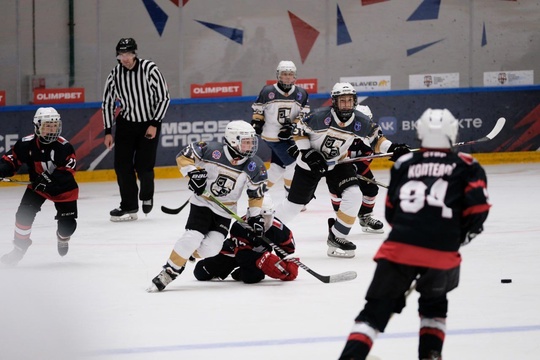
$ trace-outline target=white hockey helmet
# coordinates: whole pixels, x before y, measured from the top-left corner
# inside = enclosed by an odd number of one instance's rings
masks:
[[[349,83],[343,82],[345,83],[336,83],[333,87],[331,93],[332,101],[332,105],[336,113],[340,119],[346,121],[351,117],[354,110],[357,105],[357,98],[356,91],[353,86]],[[340,110],[338,104],[338,98],[343,95],[352,95],[354,100],[352,108],[344,110]]]
[[[233,157],[237,158],[242,157],[251,157],[257,152],[258,146],[258,139],[254,129],[248,122],[241,120],[236,120],[228,123],[225,130],[225,141],[232,153]]]
[[[51,143],[57,140],[61,133],[62,129],[62,124],[60,116],[58,112],[54,108],[50,107],[40,107],[36,112],[33,119],[35,135],[38,136],[40,142],[47,144]]]
[[[373,118],[373,115],[371,109],[366,105],[359,105],[361,104],[357,105],[356,110],[360,111],[362,113],[367,116],[371,119]]]
[[[271,227],[272,226],[275,214],[275,208],[272,200],[270,196],[267,194],[264,198],[261,207],[261,215],[262,215],[264,219],[264,223],[265,231],[268,231]]]
[[[282,60],[284,61],[280,61],[277,67],[276,71],[276,75],[278,82],[278,83],[283,90],[290,90],[296,79],[297,73],[297,69],[294,63],[294,62],[287,60]],[[293,73],[294,75],[294,79],[291,83],[287,84],[283,82],[281,76],[283,72]]]
[[[421,142],[421,146],[427,148],[451,148],[456,141],[459,125],[458,121],[448,109],[434,109],[428,108],[416,122],[417,132],[417,137]]]

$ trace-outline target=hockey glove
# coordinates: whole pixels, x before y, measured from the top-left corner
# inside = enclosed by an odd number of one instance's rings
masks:
[[[49,173],[45,172],[44,172],[38,176],[32,183],[32,187],[34,191],[39,191],[47,194],[53,184],[53,180]]]
[[[394,162],[400,157],[410,152],[410,148],[407,144],[403,144],[391,143],[393,144],[389,146],[388,152],[392,152],[394,154],[388,159]]]
[[[296,159],[299,153],[299,150],[296,144],[292,144],[287,150],[287,153],[292,157]]]
[[[480,228],[474,231],[470,231],[465,234],[465,238],[462,240],[461,245],[462,246],[464,246],[468,244],[478,235],[483,231],[483,227],[480,227]]]
[[[322,154],[314,149],[310,149],[306,150],[300,150],[301,155],[301,159],[309,166],[311,170],[317,174],[322,175],[328,168],[326,161]]]
[[[285,123],[281,128],[278,134],[278,139],[282,141],[285,141],[290,139],[291,138],[294,127],[294,125],[290,123]]]
[[[202,195],[205,190],[208,175],[206,170],[202,169],[197,169],[199,170],[194,170],[188,173],[188,175],[190,178],[188,184],[188,189],[192,191],[198,195]]]
[[[261,135],[262,131],[263,131],[263,127],[265,122],[260,120],[253,120],[252,119],[251,124],[255,131],[257,135]]]
[[[247,222],[253,230],[252,230],[254,239],[255,238],[259,238],[263,236],[264,234],[264,219],[262,215],[258,215],[253,217],[248,218]]]
[[[298,265],[293,262],[289,260],[281,260],[278,256],[267,251],[256,261],[256,266],[260,269],[267,275],[275,279],[279,279],[285,281],[289,281],[293,280],[297,277],[298,271]]]

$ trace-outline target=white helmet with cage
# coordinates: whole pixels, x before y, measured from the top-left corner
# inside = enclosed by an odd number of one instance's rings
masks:
[[[268,194],[266,194],[263,200],[263,202],[261,206],[261,210],[260,214],[262,215],[264,219],[264,223],[265,231],[268,231],[271,227],[272,226],[275,214],[275,208],[273,202],[271,198]]]
[[[416,122],[417,132],[417,137],[421,142],[421,146],[427,148],[443,148],[441,149],[451,148],[456,141],[459,125],[458,121],[448,109],[434,109],[428,108]]]
[[[54,108],[50,107],[40,107],[36,112],[33,119],[35,133],[41,143],[48,144],[53,142],[57,140],[61,133],[62,129],[62,124],[60,116],[58,112]]]
[[[284,61],[280,61],[277,67],[276,71],[276,75],[278,82],[278,83],[282,89],[287,91],[291,89],[296,79],[297,73],[297,69],[294,63],[294,62],[287,60],[282,60]],[[285,73],[283,72],[289,73],[293,73],[294,77],[293,81],[289,83],[284,83],[282,79],[282,73]]]
[[[248,122],[241,120],[236,120],[228,123],[225,130],[225,141],[232,153],[233,157],[237,158],[244,157],[251,157],[257,152],[258,146],[258,139],[254,129]]]
[[[357,96],[355,88],[349,83],[343,82],[345,83],[336,83],[333,87],[331,93],[332,101],[332,105],[336,113],[341,120],[346,120],[351,117],[354,110],[357,105]],[[340,110],[338,104],[338,98],[344,95],[353,95],[353,105],[351,109],[346,109]]]

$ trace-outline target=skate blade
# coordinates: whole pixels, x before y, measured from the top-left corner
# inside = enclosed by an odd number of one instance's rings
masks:
[[[138,218],[137,214],[126,214],[124,215],[119,217],[117,216],[111,216],[110,221],[115,222],[123,222],[134,221],[138,219]]]
[[[354,250],[349,250],[345,251],[338,248],[335,248],[329,247],[327,254],[329,257],[346,258],[351,258],[355,257],[355,253]]]
[[[362,231],[366,233],[377,234],[382,234],[384,233],[384,229],[378,229],[378,230],[366,227],[362,227]]]

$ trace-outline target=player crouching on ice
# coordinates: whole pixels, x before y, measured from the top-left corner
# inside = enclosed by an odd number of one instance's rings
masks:
[[[64,138],[60,136],[62,128],[62,124],[59,113],[52,107],[42,107],[37,110],[33,120],[35,133],[18,140],[15,144],[0,160],[0,177],[11,177],[26,163],[31,183],[26,188],[15,216],[14,249],[9,253],[2,256],[0,260],[5,265],[14,266],[21,260],[32,243],[30,237],[33,223],[37,214],[46,200],[50,200],[54,202],[57,213],[55,217],[57,221],[57,252],[62,256],[67,255],[71,235],[75,232],[77,225],[77,202],[79,189],[74,176],[76,169],[76,158],[73,146]]]
[[[171,282],[184,271],[185,265],[191,256],[203,258],[211,257],[218,254],[228,233],[232,216],[209,199],[204,193],[209,193],[236,213],[237,203],[245,186],[248,198],[249,214],[247,221],[252,227],[262,219],[261,211],[267,179],[265,164],[256,154],[258,142],[255,131],[250,124],[242,120],[238,120],[228,123],[225,130],[224,142],[198,142],[188,145],[177,155],[176,162],[182,174],[189,177],[188,188],[195,193],[190,197],[190,209],[184,233],[176,243],[163,269],[153,280],[147,291],[152,292],[162,291]]]
[[[265,197],[261,210],[263,223],[254,223],[252,232],[237,221],[231,227],[229,238],[224,242],[221,252],[216,256],[200,260],[194,270],[195,277],[202,282],[218,278],[222,280],[231,275],[233,279],[249,284],[258,283],[267,276],[284,281],[290,281],[296,279],[298,272],[298,265],[288,259],[284,259],[279,253],[273,255],[272,248],[260,236],[264,236],[289,254],[293,254],[295,250],[295,244],[292,232],[278,219],[274,217],[274,209],[271,200]]]

